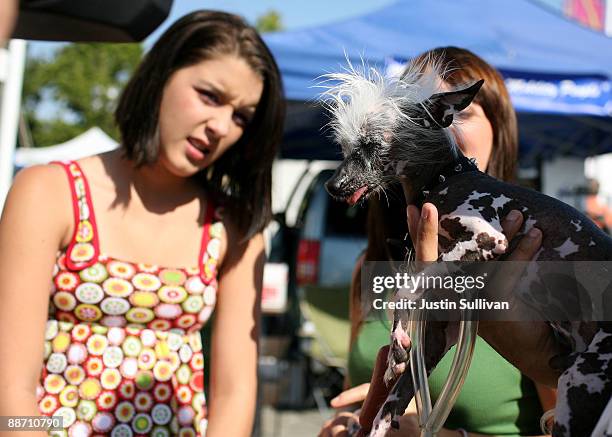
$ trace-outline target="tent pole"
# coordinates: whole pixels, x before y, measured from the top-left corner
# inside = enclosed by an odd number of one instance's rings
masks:
[[[0,106],[0,210],[2,210],[6,196],[12,182],[14,163],[14,153],[16,145],[21,99],[26,50],[26,41],[13,39],[9,43],[4,75],[0,75],[5,78],[2,88]]]
[[[605,4],[605,25],[604,30],[605,34],[609,37],[612,37],[612,2],[608,0]]]

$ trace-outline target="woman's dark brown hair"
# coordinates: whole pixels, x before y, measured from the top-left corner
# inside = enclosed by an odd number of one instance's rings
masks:
[[[255,29],[238,16],[216,11],[198,11],[185,16],[173,24],[159,39],[145,57],[127,85],[119,101],[115,116],[121,134],[122,146],[127,157],[139,166],[150,164],[157,160],[159,152],[159,109],[164,88],[170,77],[178,70],[222,55],[235,55],[244,60],[264,81],[263,93],[253,119],[238,142],[227,151],[212,165],[196,176],[202,179],[210,195],[224,199],[224,203],[246,239],[262,230],[271,218],[271,170],[277,147],[281,140],[285,109],[280,73],[271,53]]]
[[[469,50],[455,47],[442,47],[425,52],[412,61],[422,63],[428,59],[434,59],[447,69],[445,77],[445,82],[452,86],[470,84],[482,78],[485,82],[473,101],[481,106],[492,127],[493,133],[493,146],[486,172],[492,176],[505,181],[514,181],[518,151],[518,130],[515,112],[512,105],[508,91],[499,72],[478,56]]]

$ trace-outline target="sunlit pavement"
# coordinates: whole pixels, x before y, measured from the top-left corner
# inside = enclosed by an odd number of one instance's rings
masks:
[[[277,410],[265,405],[262,409],[262,423],[260,437],[316,437],[320,430],[322,423],[328,418],[323,418],[317,409],[297,410]]]

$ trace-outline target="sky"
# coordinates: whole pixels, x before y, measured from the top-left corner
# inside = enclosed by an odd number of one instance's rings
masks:
[[[285,28],[290,30],[323,24],[361,15],[394,2],[393,0],[310,0],[306,1],[298,0],[175,0],[169,17],[163,25],[162,29],[181,16],[191,11],[204,8],[222,10],[239,14],[245,18],[254,25],[256,19],[270,10],[274,10],[280,13]]]
[[[258,17],[273,9],[280,14],[282,23],[286,30],[292,30],[316,26],[346,19],[364,14],[383,7],[394,2],[396,0],[310,0],[306,1],[298,0],[174,0],[169,16],[156,31],[151,34],[145,41],[145,46],[150,47],[153,43],[170,24],[182,16],[194,10],[201,9],[210,9],[223,10],[241,15],[253,25]],[[50,56],[57,47],[62,44],[47,42],[30,42],[29,47],[29,53],[33,56]]]

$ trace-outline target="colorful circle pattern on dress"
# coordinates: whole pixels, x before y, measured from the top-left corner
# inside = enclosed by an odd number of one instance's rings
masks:
[[[188,435],[201,435],[201,424],[205,418],[205,401],[203,393],[203,360],[199,333],[181,334],[177,332],[157,331],[132,325],[128,328],[105,327],[100,325],[60,323],[50,319],[46,333],[46,342],[51,345],[56,344],[64,352],[52,352],[47,359],[44,377],[41,381],[39,408],[44,415],[60,415],[64,418],[68,435],[90,435],[94,433],[115,433],[168,435],[180,433]]]
[[[208,319],[216,302],[216,282],[215,278],[206,286],[201,277],[215,265],[206,251],[207,264],[198,269],[163,269],[148,265],[147,270],[152,271],[157,270],[158,274],[140,271],[142,265],[118,261],[105,256],[100,256],[97,263],[80,271],[76,274],[58,263],[51,300],[53,312],[67,322],[95,323],[109,327],[125,327],[130,325],[164,331],[173,330],[181,334],[198,331]]]

